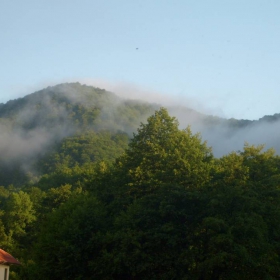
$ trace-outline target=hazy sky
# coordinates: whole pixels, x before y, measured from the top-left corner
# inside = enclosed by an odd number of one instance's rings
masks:
[[[192,100],[192,104],[224,117],[256,119],[268,114],[280,113],[280,0],[274,0],[171,0],[167,1],[161,0],[39,0],[0,0],[0,36],[1,40],[0,51],[0,102],[4,102],[38,90],[46,86],[69,81],[89,81],[92,85],[107,84],[124,85],[148,92],[155,92],[182,100],[182,104],[188,106],[188,100]],[[162,95],[157,95],[159,104]]]

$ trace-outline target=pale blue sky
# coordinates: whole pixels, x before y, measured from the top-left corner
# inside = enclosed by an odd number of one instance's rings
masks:
[[[280,113],[280,0],[171,0],[167,1],[161,0],[78,0],[0,0],[0,36],[1,40],[0,51],[0,102],[5,102],[42,88],[44,86],[69,81],[101,80],[109,83],[126,84],[171,96],[182,97],[182,100],[194,100],[196,104],[216,114],[226,117],[257,119],[267,114]]]

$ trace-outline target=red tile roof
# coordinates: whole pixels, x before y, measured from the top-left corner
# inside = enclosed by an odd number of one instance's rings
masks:
[[[8,253],[1,249],[0,250],[0,264],[15,264],[20,265],[20,262],[17,260],[12,256]]]

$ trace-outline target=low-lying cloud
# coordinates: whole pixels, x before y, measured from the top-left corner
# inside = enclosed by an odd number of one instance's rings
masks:
[[[181,129],[191,125],[192,132],[197,132],[201,133],[202,139],[206,141],[213,149],[215,156],[219,157],[234,151],[242,150],[245,142],[254,145],[258,145],[265,144],[265,148],[274,148],[279,155],[280,153],[280,145],[279,141],[280,133],[280,120],[275,122],[259,121],[251,121],[247,126],[236,128],[230,125],[224,117],[226,115],[222,108],[206,106],[214,97],[210,95],[208,100],[204,100],[204,104],[199,100],[195,98],[188,98],[177,95],[165,94],[159,92],[138,87],[132,84],[124,83],[113,83],[102,80],[92,80],[88,79],[83,81],[90,85],[99,87],[113,92],[125,99],[131,99],[144,101],[157,104],[168,108],[170,115],[174,116],[179,120]],[[211,115],[222,120],[215,125],[208,125],[205,121],[205,115]]]
[[[212,147],[215,156],[219,157],[233,151],[242,150],[245,142],[256,145],[262,144],[266,144],[266,148],[273,147],[279,155],[280,153],[280,145],[278,140],[280,136],[280,121],[269,122],[265,121],[258,121],[250,122],[242,127],[233,127],[226,119],[218,118],[215,124],[209,124],[206,120],[210,118],[204,114],[208,112],[205,106],[193,99],[180,99],[180,96],[174,96],[144,89],[139,88],[136,86],[123,83],[110,83],[101,80],[97,81],[85,80],[83,82],[112,92],[122,98],[112,97],[112,103],[107,107],[103,107],[100,114],[102,120],[96,129],[105,129],[132,133],[130,125],[119,120],[113,126],[111,121],[117,114],[118,109],[129,100],[136,100],[148,102],[154,104],[154,108],[158,108],[161,106],[167,107],[170,114],[178,119],[180,123],[180,128],[184,128],[190,125],[194,133],[200,132],[203,140],[207,141],[208,145]],[[37,99],[23,107],[14,120],[15,122],[24,124],[38,121],[43,116],[45,112],[53,110],[54,114],[54,124],[50,127],[40,127],[40,122],[32,128],[26,131],[19,126],[13,127],[4,121],[0,122],[0,149],[2,161],[11,162],[21,158],[31,159],[39,154],[44,153],[54,142],[59,140],[74,133],[74,129],[72,129],[68,119],[68,113],[65,106],[54,106],[53,102],[49,96],[41,93],[33,97]],[[73,102],[77,102],[87,106],[87,100],[85,99],[69,85],[61,88],[61,95]],[[145,120],[147,116],[139,116],[139,123]],[[45,99],[41,103],[41,108],[37,107],[40,99],[41,98]],[[36,107],[39,113],[36,115]],[[215,111],[209,114],[215,115]],[[199,106],[200,110],[193,110],[198,108]],[[60,118],[55,120],[55,116]]]

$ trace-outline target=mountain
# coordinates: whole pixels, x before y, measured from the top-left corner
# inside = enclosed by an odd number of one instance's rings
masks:
[[[125,100],[107,91],[78,84],[61,84],[1,105],[0,212],[0,247],[17,257],[22,265],[11,268],[10,280],[56,279],[86,279],[280,279],[279,263],[280,203],[280,176],[279,172],[280,158],[270,149],[266,151],[260,146],[244,145],[241,152],[231,152],[236,147],[232,141],[250,135],[257,143],[259,134],[275,141],[274,134],[264,134],[278,125],[278,115],[263,118],[257,121],[226,119],[206,115],[187,108],[179,107],[162,108],[153,110],[161,105]],[[208,145],[201,138],[213,140],[215,156]],[[229,152],[218,158],[217,153],[223,153],[223,149]],[[201,135],[193,134],[192,130],[201,131]],[[190,123],[192,128],[181,129]],[[180,117],[181,128],[179,123],[174,114]]]
[[[61,161],[66,162],[67,154],[65,143],[75,143],[75,145],[87,145],[89,151],[94,151],[97,143],[99,147],[103,146],[103,151],[108,147],[108,152],[95,151],[88,156],[88,160],[112,159],[123,152],[127,144],[128,139],[136,131],[141,122],[145,122],[147,117],[162,105],[133,100],[125,100],[111,92],[78,83],[66,83],[46,88],[18,99],[9,101],[5,104],[0,104],[0,150],[1,154],[0,167],[0,185],[7,185],[12,184],[19,185],[31,179],[36,180],[36,176],[40,176],[50,170],[51,162],[54,155],[63,150],[65,157]],[[278,143],[279,135],[279,125],[280,113],[273,116],[266,116],[256,121],[229,119],[206,115],[185,107],[174,106],[168,108],[169,114],[178,118],[182,129],[190,125],[194,132],[200,132],[203,140],[213,147],[213,151],[216,156],[221,156],[231,151],[242,149],[245,141],[254,144],[266,143],[268,147],[274,147],[279,154],[280,148]],[[68,160],[70,165],[85,163],[85,159]],[[124,137],[128,138],[122,141],[120,145],[113,139],[119,139]],[[113,144],[118,152],[109,151]],[[44,164],[39,163],[44,159]]]
[[[68,137],[81,135],[94,132],[100,134],[102,130],[112,133],[111,137],[116,134],[125,134],[131,137],[133,130],[135,132],[141,121],[144,121],[158,106],[141,102],[123,100],[112,93],[101,89],[87,86],[76,83],[70,84],[62,84],[52,87],[47,88],[18,99],[9,101],[5,104],[0,104],[0,126],[1,134],[0,139],[1,165],[0,178],[1,178],[0,185],[18,184],[39,173],[38,163],[38,159],[57,149],[62,140]]]

